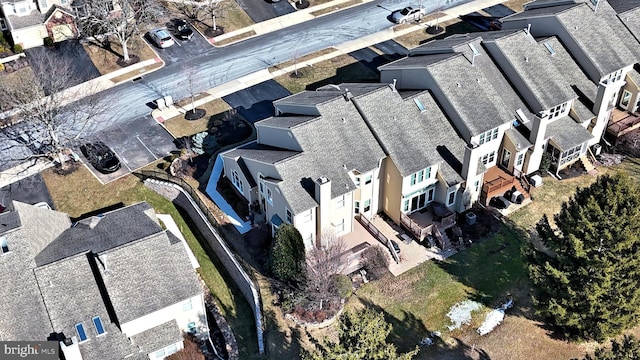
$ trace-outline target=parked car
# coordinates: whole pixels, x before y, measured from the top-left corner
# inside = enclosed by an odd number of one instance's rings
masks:
[[[82,153],[95,169],[104,174],[115,172],[121,167],[121,163],[113,151],[102,141],[96,141],[94,142],[85,144],[80,147]]]
[[[397,10],[392,13],[391,16],[392,21],[399,24],[403,24],[412,21],[418,21],[427,14],[426,9],[421,7],[419,8],[414,8],[409,6],[401,10]]]
[[[194,34],[193,31],[187,22],[183,20],[179,19],[174,21],[174,25],[176,37],[177,37],[182,40],[190,40]]]
[[[167,48],[175,44],[174,40],[166,29],[154,29],[149,32],[149,36],[156,45],[161,48]]]

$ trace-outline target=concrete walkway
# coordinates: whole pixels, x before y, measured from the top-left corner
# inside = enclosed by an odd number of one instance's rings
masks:
[[[245,234],[252,229],[251,223],[242,219],[236,213],[231,206],[222,196],[217,190],[216,187],[222,173],[223,167],[223,160],[219,154],[216,159],[205,191],[211,199],[227,217],[230,223],[234,225],[241,234]]]

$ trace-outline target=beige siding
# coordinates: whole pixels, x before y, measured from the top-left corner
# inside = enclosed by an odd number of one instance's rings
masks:
[[[382,182],[382,207],[385,213],[396,223],[400,223],[401,204],[402,194],[402,188],[403,180],[397,168],[389,156],[383,162],[381,174]]]

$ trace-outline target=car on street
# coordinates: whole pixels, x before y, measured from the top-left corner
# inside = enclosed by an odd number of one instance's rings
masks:
[[[403,24],[412,21],[418,21],[428,13],[425,8],[421,7],[415,8],[410,6],[402,9],[394,11],[391,15],[391,20],[396,23]]]
[[[192,37],[194,33],[193,31],[187,22],[181,19],[178,19],[174,21],[175,36],[181,40],[190,40]]]
[[[161,48],[167,48],[174,45],[175,41],[167,30],[163,28],[158,29],[150,30],[149,36],[156,45]]]
[[[121,166],[120,161],[112,150],[102,141],[96,141],[94,142],[85,144],[80,146],[80,149],[82,153],[93,167],[100,172],[105,174],[117,171]]]

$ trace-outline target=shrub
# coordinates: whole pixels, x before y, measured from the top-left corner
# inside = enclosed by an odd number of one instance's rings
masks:
[[[381,278],[387,273],[388,269],[388,260],[387,256],[385,252],[381,246],[372,246],[364,251],[361,256],[362,260],[363,267],[368,273],[371,280],[375,280]]]
[[[213,122],[213,126],[218,127],[220,127],[223,123],[223,121],[221,120],[214,120]]]
[[[337,274],[332,276],[331,280],[333,284],[332,283],[332,288],[335,294],[337,294],[340,298],[345,299],[351,295],[353,291],[353,287],[351,279],[347,275]]]
[[[6,69],[5,68],[4,64],[0,63],[0,72],[2,72]]]
[[[48,36],[43,39],[43,41],[45,46],[49,47],[53,46],[54,42],[52,38]]]
[[[24,51],[22,45],[18,44],[13,45],[14,53],[18,54],[19,53],[23,53]]]

